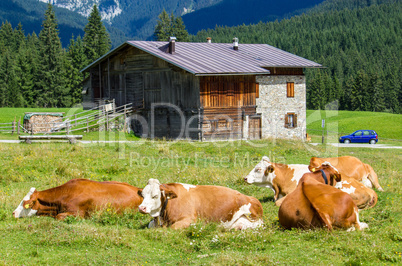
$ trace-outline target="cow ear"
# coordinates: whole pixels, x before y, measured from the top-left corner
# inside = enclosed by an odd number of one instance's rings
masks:
[[[168,199],[172,199],[177,198],[177,194],[172,191],[168,191],[166,192],[166,196]]]
[[[167,188],[166,187],[161,185],[160,188],[160,190],[164,192],[165,193],[165,197],[168,199],[170,199],[177,198],[177,194],[171,190]]]
[[[23,208],[26,209],[32,209],[32,208],[34,205],[35,201],[33,200],[27,200],[29,201],[24,201],[23,204]]]
[[[138,189],[138,191],[137,192],[140,197],[143,197],[142,194],[143,189]]]
[[[273,165],[269,165],[265,171],[265,175],[269,175],[268,174],[273,172],[274,170],[274,166]]]

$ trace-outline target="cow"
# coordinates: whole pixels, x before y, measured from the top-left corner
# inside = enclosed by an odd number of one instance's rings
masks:
[[[338,169],[341,174],[357,180],[363,183],[366,187],[371,188],[374,186],[376,188],[380,191],[384,191],[382,187],[380,186],[377,175],[371,166],[362,162],[358,158],[351,156],[344,156],[340,157],[328,158],[324,158],[312,157],[310,160],[309,169],[314,172],[314,169],[319,167],[323,162],[328,162]]]
[[[78,216],[84,218],[89,217],[93,211],[109,208],[117,212],[120,212],[126,209],[132,209],[136,210],[143,200],[138,193],[138,188],[130,185],[126,183],[122,183],[113,181],[99,182],[85,179],[73,179],[62,185],[38,192],[35,188],[31,188],[27,195],[23,199],[12,215],[16,218],[28,217],[36,215],[41,216],[51,216],[58,220],[62,220],[69,216]]]
[[[145,187],[138,192],[144,199],[138,208],[141,214],[148,214],[154,218],[148,227],[169,227],[173,229],[179,229],[188,227],[199,219],[209,222],[222,222],[224,229],[239,229],[256,228],[262,225],[262,220],[263,210],[260,202],[256,198],[244,195],[239,192],[226,187],[203,185],[193,185],[178,183],[174,183],[162,184],[156,179],[151,178]]]
[[[368,225],[359,221],[359,217],[358,208],[349,194],[339,190],[331,186],[341,181],[341,175],[332,167],[323,165],[320,170],[313,172],[304,174],[294,191],[285,197],[279,209],[278,216],[280,224],[286,229],[296,228],[309,229],[322,227],[326,227],[330,232],[335,227],[351,230],[368,228]]]
[[[305,173],[309,173],[308,165],[296,164],[292,164],[286,165],[284,164],[272,163],[267,156],[263,156],[261,160],[254,168],[244,179],[245,183],[253,184],[262,187],[266,187],[272,189],[274,193],[274,198],[276,206],[280,206],[283,197],[292,192],[296,187],[300,179]]]
[[[373,207],[377,204],[378,197],[374,190],[366,187],[360,182],[355,179],[345,176],[347,175],[342,175],[340,181],[335,184],[329,184],[344,192],[350,195],[357,206],[359,210],[366,209]],[[328,162],[324,162],[319,168],[315,168],[315,172],[324,168],[331,167],[336,173],[340,173],[337,169]]]
[[[342,175],[342,180],[335,185],[335,188],[339,189],[344,192],[350,195],[357,206],[360,210],[371,208],[375,206],[378,200],[378,197],[376,193],[373,189],[366,187],[360,182],[353,178],[347,177],[346,175]]]

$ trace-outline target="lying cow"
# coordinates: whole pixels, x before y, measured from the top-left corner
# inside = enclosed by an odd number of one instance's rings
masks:
[[[300,179],[305,173],[309,173],[308,165],[294,164],[286,165],[284,164],[272,163],[267,156],[263,156],[262,159],[254,168],[244,179],[247,183],[256,185],[262,187],[266,187],[272,189],[274,193],[274,200],[276,201],[276,205],[280,206],[282,200],[278,200],[281,198],[292,192],[296,187]]]
[[[185,228],[198,219],[214,222],[222,222],[225,229],[240,229],[255,228],[262,225],[262,219],[263,211],[261,203],[254,197],[247,196],[229,188],[218,186],[192,185],[176,183],[162,184],[156,179],[150,179],[144,189],[140,189],[139,193],[144,199],[138,210],[144,214],[150,214],[154,219],[149,226],[169,226],[174,229]]]
[[[359,210],[373,207],[377,204],[378,197],[374,190],[366,187],[360,182],[355,179],[348,177],[345,175],[341,175],[341,180],[335,184],[329,184],[334,186],[334,187],[350,195],[357,206]],[[321,170],[321,169],[329,167],[333,168],[333,171],[340,174],[338,170],[328,162],[324,162],[319,168],[315,168],[315,171]]]
[[[317,168],[324,162],[328,162],[338,169],[341,174],[355,179],[363,183],[367,187],[372,188],[373,186],[380,191],[384,191],[383,190],[379,183],[377,175],[371,166],[362,162],[358,158],[351,156],[341,156],[343,157],[325,158],[312,157],[310,161],[309,169],[314,172],[315,168]]]
[[[337,189],[329,185],[341,181],[341,175],[333,167],[327,166],[323,166],[320,170],[310,173],[304,174],[295,190],[284,199],[279,209],[278,217],[281,225],[286,229],[297,228],[308,229],[312,228],[325,227],[330,231],[335,227],[351,230],[368,228],[367,224],[359,222],[358,209],[350,195]]]
[[[135,209],[141,204],[142,199],[138,194],[138,188],[125,183],[111,181],[107,182],[100,182],[83,179],[73,179],[60,186],[42,191],[38,191],[32,187],[13,213],[14,218],[28,217],[36,215],[43,216],[50,216],[62,221],[68,216],[88,217],[94,211],[106,208],[111,208],[118,212],[130,208]]]
[[[337,183],[335,187],[346,193],[350,195],[357,206],[359,210],[366,209],[373,207],[377,204],[378,197],[375,191],[370,188],[366,187],[360,182],[355,179],[342,175],[342,181]]]

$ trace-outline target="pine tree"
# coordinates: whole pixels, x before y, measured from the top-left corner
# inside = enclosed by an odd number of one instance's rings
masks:
[[[0,53],[4,53],[4,51],[3,50],[8,47],[11,48],[13,47],[14,43],[14,36],[12,26],[8,21],[4,22],[3,22],[1,27],[0,28]],[[9,49],[8,52],[11,52]]]
[[[185,28],[184,22],[183,21],[181,17],[176,17],[174,20],[173,33],[173,37],[174,35],[177,39],[177,41],[184,42],[188,42],[190,39],[188,31]]]
[[[85,53],[87,56],[89,62],[93,62],[98,58],[105,54],[110,50],[111,46],[111,42],[110,37],[103,23],[102,23],[100,14],[96,4],[94,5],[91,13],[88,18],[88,22],[84,29],[85,35],[84,33],[83,42],[85,49]]]
[[[157,24],[155,27],[154,34],[154,39],[157,41],[168,41],[169,37],[171,37],[172,36],[171,19],[165,10],[164,8],[160,15],[159,13]]]
[[[63,67],[63,51],[61,45],[56,17],[51,4],[48,4],[48,7],[45,13],[45,18],[42,25],[42,29],[39,35],[40,43],[40,53],[41,67],[39,75],[39,85],[41,90],[39,99],[40,106],[49,107],[64,106],[62,98],[66,93],[64,86]]]
[[[14,49],[17,53],[20,47],[25,41],[25,34],[21,23],[19,23],[17,27],[14,31]]]
[[[26,52],[27,56],[26,58],[26,62],[29,66],[31,77],[32,75],[32,89],[26,88],[26,90],[23,88],[22,92],[24,96],[24,98],[27,97],[25,104],[29,107],[41,107],[39,101],[41,97],[40,77],[40,73],[42,68],[41,64],[39,46],[40,48],[40,40],[38,36],[34,32],[32,35],[28,35],[26,39]]]
[[[164,9],[158,17],[159,19],[155,27],[154,34],[154,39],[157,41],[168,41],[171,36],[177,37],[177,41],[184,42],[188,42],[190,39],[189,35],[185,27],[184,23],[181,17],[175,17],[173,13],[169,16],[167,12]]]
[[[74,39],[74,35],[70,41],[70,44],[68,48],[68,59],[70,62],[70,66],[68,70],[67,69],[69,83],[72,99],[72,104],[82,103],[82,97],[81,90],[82,92],[82,87],[81,83],[84,77],[84,75],[79,71],[82,69],[88,64],[82,40],[79,35],[75,41]]]
[[[359,111],[364,110],[364,91],[367,85],[366,84],[367,78],[365,73],[362,69],[357,73],[357,77],[356,77],[354,86],[352,87],[351,94],[352,98],[351,99],[351,110],[355,111]]]
[[[377,73],[374,73],[371,77],[371,78],[370,82],[374,92],[373,99],[372,110],[370,111],[381,112],[385,110],[385,101],[383,87],[382,82]]]

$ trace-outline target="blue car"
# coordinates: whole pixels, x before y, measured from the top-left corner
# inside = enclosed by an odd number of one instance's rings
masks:
[[[377,133],[373,130],[358,130],[353,133],[349,135],[339,137],[339,142],[347,144],[352,143],[365,143],[376,144],[378,141],[378,137]]]

